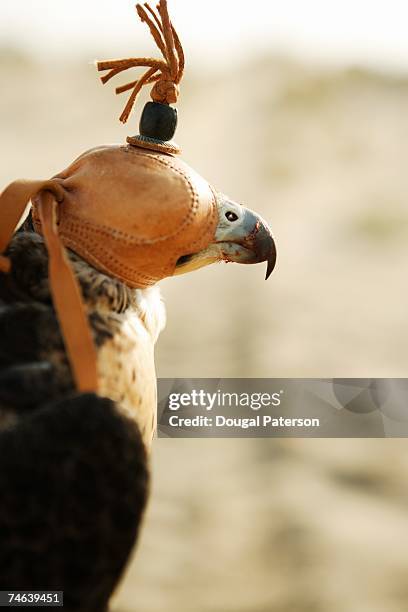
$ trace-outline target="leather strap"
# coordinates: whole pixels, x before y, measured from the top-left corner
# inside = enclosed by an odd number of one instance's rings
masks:
[[[3,253],[9,243],[30,199],[39,194],[39,209],[45,242],[49,253],[49,277],[51,294],[77,389],[81,392],[97,392],[97,363],[96,352],[79,287],[68,258],[66,251],[59,238],[56,219],[57,204],[64,199],[64,189],[57,180],[45,181],[26,181],[20,180],[9,185],[0,196],[0,253]],[[10,260],[6,257],[0,254],[0,270],[7,273],[10,269]]]

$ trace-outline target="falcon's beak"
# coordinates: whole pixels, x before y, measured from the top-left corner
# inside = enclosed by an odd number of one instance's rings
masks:
[[[235,262],[243,264],[252,264],[267,261],[266,280],[270,276],[275,266],[277,256],[275,242],[271,230],[266,222],[258,215],[249,209],[242,207],[242,213],[236,223],[231,223],[230,228],[225,228],[217,242],[220,246],[223,258],[226,261]]]

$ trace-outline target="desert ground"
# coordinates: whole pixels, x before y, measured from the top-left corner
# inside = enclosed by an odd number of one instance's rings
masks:
[[[180,126],[176,135],[186,160],[229,197],[263,214],[275,232],[279,256],[277,270],[265,284],[263,266],[218,265],[161,283],[169,320],[157,347],[157,372],[160,377],[406,377],[407,371],[408,178],[404,163],[408,156],[408,78],[355,68],[324,68],[289,59],[265,56],[225,72],[200,75],[188,71],[179,106]],[[157,439],[152,458],[153,490],[139,545],[112,605],[113,612],[405,612],[408,608],[408,443],[404,440],[348,439],[306,440],[183,440]],[[137,114],[124,128],[117,122],[124,102],[99,83],[96,71],[86,60],[81,64],[38,64],[15,51],[1,53],[2,94],[0,98],[1,186],[18,177],[45,178],[61,170],[81,152],[101,143],[120,142],[138,130]]]

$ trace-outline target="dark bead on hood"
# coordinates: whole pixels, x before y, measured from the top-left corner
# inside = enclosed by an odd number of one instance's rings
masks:
[[[140,135],[146,137],[163,141],[168,141],[172,139],[176,130],[178,118],[176,109],[168,105],[155,102],[148,102],[145,106],[140,121]]]

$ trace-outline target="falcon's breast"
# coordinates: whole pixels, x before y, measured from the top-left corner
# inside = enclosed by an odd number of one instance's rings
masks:
[[[135,290],[132,303],[123,314],[117,315],[112,338],[106,341],[98,352],[99,394],[114,400],[126,416],[136,420],[147,448],[150,447],[156,427],[156,406],[157,402],[155,365],[154,360],[154,346],[157,338],[165,323],[165,311],[158,287],[141,290]]]

